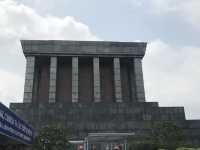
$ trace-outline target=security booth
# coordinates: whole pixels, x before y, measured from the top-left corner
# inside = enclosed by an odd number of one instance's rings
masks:
[[[134,133],[89,133],[87,137],[85,139],[85,150],[127,150],[127,139],[129,136],[133,136],[136,134]]]
[[[134,133],[89,133],[87,137],[86,136],[84,140],[74,141],[70,141],[71,144],[75,144],[77,148],[77,150],[127,150],[127,138],[136,134]]]
[[[85,141],[83,140],[71,140],[68,142],[72,145],[72,149],[75,150],[86,150],[84,149]]]
[[[1,103],[0,104],[0,146],[2,149],[3,150],[11,150],[9,149],[15,150],[16,148],[16,150],[20,149],[21,150],[26,149],[32,144],[34,136],[34,129],[24,121],[11,111],[5,106]]]

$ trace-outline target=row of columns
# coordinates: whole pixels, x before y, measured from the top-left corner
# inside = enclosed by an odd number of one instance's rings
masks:
[[[28,103],[32,102],[33,92],[34,73],[35,67],[35,58],[34,56],[30,56],[25,59],[27,59],[26,70],[25,82],[24,93],[24,103]],[[141,58],[133,58],[133,65],[134,75],[135,89],[130,90],[136,93],[136,97],[137,101],[141,102],[145,101],[144,83],[143,80],[142,65]],[[56,101],[56,94],[57,64],[57,56],[56,58],[55,56],[50,58],[50,71],[49,92],[49,103],[55,103]],[[122,97],[121,75],[120,70],[120,58],[117,57],[113,59],[114,84],[115,94],[115,101],[118,102],[123,102]],[[78,57],[72,57],[72,102],[74,103],[78,102],[79,94],[78,96],[79,90],[78,86],[79,76],[78,61],[79,61]],[[99,58],[94,56],[93,61],[93,68],[94,86],[93,84],[94,90],[94,102],[99,102],[101,101],[100,80],[100,67]]]

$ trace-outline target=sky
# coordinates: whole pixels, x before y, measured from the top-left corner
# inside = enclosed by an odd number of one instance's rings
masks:
[[[159,106],[184,106],[187,119],[200,119],[200,67],[200,43],[199,39],[200,31],[200,0],[104,0],[48,0],[0,0],[0,101],[8,106],[12,102],[22,102],[24,84],[25,66],[25,59],[23,55],[20,43],[20,39],[37,39],[46,40],[50,39],[75,40],[94,40],[117,41],[140,41],[148,43],[146,54],[143,60],[144,83],[145,85],[146,99],[148,102],[153,101],[159,102]]]

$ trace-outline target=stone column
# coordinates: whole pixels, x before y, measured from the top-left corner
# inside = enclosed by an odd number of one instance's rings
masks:
[[[50,57],[50,73],[49,88],[49,103],[55,103],[56,101],[56,86],[57,70],[57,57]]]
[[[98,57],[94,57],[93,60],[93,76],[94,76],[93,78],[94,82],[93,80],[94,86],[94,102],[99,102],[101,101],[100,86],[100,74],[99,63],[99,59]]]
[[[26,103],[30,103],[32,102],[33,94],[33,86],[34,78],[35,62],[35,57],[33,56],[27,56],[26,59],[26,70],[25,79],[24,94],[23,102]]]
[[[142,64],[142,59],[140,58],[134,58],[134,69],[135,81],[136,95],[137,101],[142,102],[146,101],[145,100],[145,96],[144,85],[143,77]]]
[[[120,59],[118,58],[114,58],[113,62],[114,70],[114,84],[115,94],[115,98],[116,102],[122,102],[122,94],[121,83],[120,68]]]
[[[132,86],[130,86],[131,90],[131,94],[130,92],[131,97],[131,101],[135,102],[136,100],[137,102],[136,95],[136,90],[135,79],[135,75],[134,71],[135,73],[134,68],[134,61],[132,58],[132,62],[131,60],[129,64],[129,69],[130,83],[128,83]]]
[[[78,74],[79,70],[78,72],[78,57],[72,57],[72,102],[78,102],[78,91],[79,93],[78,88],[78,78],[79,80]]]

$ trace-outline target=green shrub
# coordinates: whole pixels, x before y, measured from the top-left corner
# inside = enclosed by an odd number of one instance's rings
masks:
[[[158,149],[155,145],[151,144],[131,144],[133,145],[129,146],[129,150],[158,150]]]
[[[187,148],[184,147],[180,148],[175,149],[177,150],[200,150],[200,148]]]
[[[35,137],[33,145],[33,149],[36,150],[56,150],[71,149],[71,144],[69,142],[69,135],[70,135],[68,130],[64,128],[56,126],[45,126],[38,131],[38,135]]]
[[[186,148],[182,147],[184,148],[178,148],[175,150],[196,150],[193,148]]]

